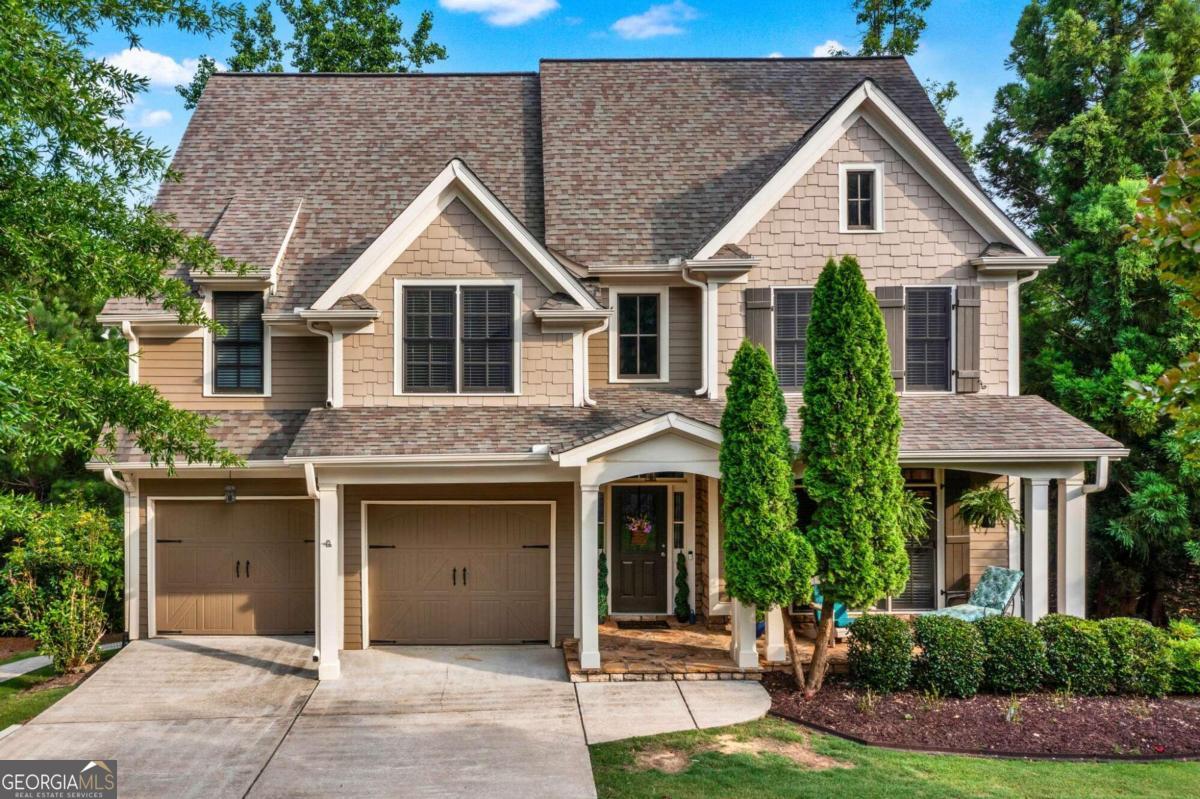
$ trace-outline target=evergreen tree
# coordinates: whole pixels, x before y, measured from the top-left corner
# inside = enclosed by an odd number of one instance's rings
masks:
[[[1159,279],[1157,251],[1125,236],[1126,227],[1135,220],[1137,195],[1188,145],[1186,127],[1200,115],[1200,96],[1194,91],[1200,70],[1200,6],[1192,0],[1127,0],[1118,4],[1096,0],[1033,0],[1021,14],[1008,61],[1017,78],[996,93],[995,114],[978,149],[992,187],[1043,248],[1061,260],[1024,290],[1022,299],[1023,391],[1042,395],[1132,448],[1130,457],[1114,465],[1110,490],[1092,497],[1088,517],[1097,610],[1161,618],[1160,593],[1186,563],[1187,542],[1195,539],[1200,513],[1197,470],[1181,456],[1173,418],[1167,414],[1147,421],[1145,403],[1126,401],[1129,383],[1150,383],[1200,347],[1200,321],[1187,311],[1187,291]]]
[[[897,55],[908,56],[915,54],[920,36],[926,26],[924,15],[933,0],[853,0],[857,23],[866,26],[859,54],[863,56]]]
[[[904,487],[898,460],[901,423],[882,313],[866,285],[856,260],[849,256],[826,265],[815,287],[807,336],[801,452],[804,487],[816,507],[806,536],[813,549],[824,603],[807,688],[810,694],[820,689],[825,673],[836,602],[860,610],[903,590],[910,574],[899,515]]]
[[[796,528],[796,503],[794,491],[793,454],[785,421],[787,409],[774,367],[765,349],[745,340],[736,354],[728,374],[730,381],[726,394],[727,403],[721,420],[722,442],[720,450],[721,486],[721,520],[724,527],[725,579],[727,592],[735,599],[765,611],[778,606],[787,607],[795,600],[806,601],[811,596],[812,550]],[[793,663],[799,685],[802,680],[799,658],[793,645]]]

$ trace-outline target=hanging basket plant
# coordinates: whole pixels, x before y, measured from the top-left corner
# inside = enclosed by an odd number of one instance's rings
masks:
[[[901,493],[898,514],[899,525],[906,541],[914,543],[923,542],[929,537],[932,523],[935,518],[935,514],[927,498],[905,488]]]
[[[1020,515],[1013,506],[1005,489],[992,485],[985,485],[964,491],[958,502],[957,516],[969,526],[976,529],[989,529],[1014,523],[1019,527],[1021,523]]]

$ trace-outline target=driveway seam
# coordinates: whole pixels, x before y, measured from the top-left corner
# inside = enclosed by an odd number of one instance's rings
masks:
[[[696,720],[685,695],[682,693],[681,684],[678,680],[673,682],[685,706],[692,721],[694,728],[698,730],[700,728]]]
[[[573,682],[572,686],[574,693],[578,716],[580,723],[586,746],[590,746],[590,741],[584,720],[582,708],[578,690],[578,684]]]
[[[242,795],[242,799],[246,799],[263,774],[270,763],[278,752],[283,743],[290,734],[296,722],[319,686],[320,682],[319,677],[310,692],[303,702],[270,754],[263,763],[255,777]]]

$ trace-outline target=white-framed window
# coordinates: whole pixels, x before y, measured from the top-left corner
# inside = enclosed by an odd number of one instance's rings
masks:
[[[221,324],[223,329],[219,334],[204,328],[203,365],[204,376],[203,395],[207,397],[269,397],[271,393],[271,360],[270,331],[263,321],[265,295],[262,290],[212,290],[204,300],[206,314]]]
[[[904,322],[905,334],[904,358],[905,362],[905,392],[934,393],[951,392],[953,386],[954,343],[953,338],[954,321],[953,316],[954,294],[951,286],[907,286],[905,290]]]
[[[773,291],[773,358],[780,385],[785,393],[801,393],[803,388],[806,368],[807,328],[811,316],[813,287],[775,287]]]
[[[839,163],[839,230],[843,233],[878,233],[884,230],[883,165],[876,163]]]
[[[394,286],[395,393],[434,395],[516,395],[520,389],[521,287],[518,279],[502,280],[396,280]]]
[[[610,289],[611,303],[615,313],[609,334],[609,360],[610,382],[667,382],[669,378],[669,291],[665,288],[633,288]]]

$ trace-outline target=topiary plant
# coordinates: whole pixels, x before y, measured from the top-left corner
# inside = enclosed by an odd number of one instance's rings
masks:
[[[886,693],[904,690],[909,685],[912,674],[912,660],[913,638],[909,623],[899,617],[880,614],[867,614],[851,622],[848,659],[851,677],[860,686],[877,692]]]
[[[677,620],[681,623],[689,622],[691,615],[690,594],[688,584],[688,576],[686,558],[684,552],[679,552],[677,556],[675,584],[676,590],[674,601],[674,610]]]
[[[1060,614],[1051,614],[1038,621],[1037,627],[1045,642],[1047,659],[1046,681],[1048,686],[1087,695],[1100,695],[1111,691],[1113,680],[1113,664],[1107,640],[1098,622]]]
[[[607,558],[602,550],[598,558],[598,622],[603,623],[609,615],[608,599],[609,591]]]
[[[928,614],[917,617],[914,623],[915,639],[920,651],[914,662],[914,677],[919,686],[938,695],[971,698],[976,694],[983,680],[985,651],[982,635],[977,627],[966,621],[952,617]]]
[[[1033,692],[1041,686],[1048,667],[1045,642],[1036,626],[1019,617],[1007,616],[991,616],[980,620],[976,625],[982,636],[985,650],[984,669],[984,687],[993,692],[1006,694]]]
[[[1168,646],[1168,638],[1165,632],[1142,619],[1125,617],[1102,619],[1100,626],[1108,645],[1113,662],[1114,687],[1117,692],[1149,696],[1162,696],[1172,688],[1172,656]]]

